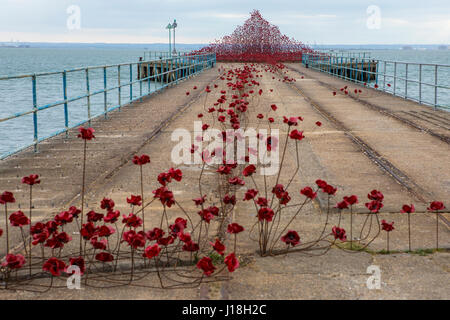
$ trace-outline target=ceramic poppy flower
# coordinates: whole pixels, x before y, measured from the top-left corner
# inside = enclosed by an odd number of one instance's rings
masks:
[[[74,218],[78,218],[78,216],[81,212],[82,211],[74,206],[71,206],[68,211]]]
[[[144,250],[143,257],[150,259],[155,257],[158,256],[161,250],[161,249],[158,244],[154,244],[154,245],[149,246]]]
[[[248,201],[255,198],[258,193],[258,190],[253,189],[249,189],[245,194],[243,201]]]
[[[375,200],[370,201],[372,202],[366,203],[365,202],[365,206],[373,213],[378,213],[381,208],[383,207],[383,203]]]
[[[140,156],[135,155],[133,158],[132,162],[137,165],[141,165],[140,166],[150,163],[150,157],[148,155],[144,154]]]
[[[259,197],[256,202],[259,206],[263,207],[267,207],[268,205],[268,200],[264,197]]]
[[[169,190],[165,187],[161,187],[161,188],[152,191],[154,194],[154,198],[156,198],[160,199],[161,203],[164,205],[165,205],[170,208],[175,202],[174,195],[173,197],[173,192]]]
[[[247,177],[252,175],[252,174],[256,172],[256,167],[252,164],[248,166],[243,170],[243,175]]]
[[[98,240],[98,237],[92,237],[90,240],[90,242],[93,247],[94,248],[100,250],[106,250],[107,246],[108,243],[106,239]]]
[[[142,203],[142,199],[140,195],[131,195],[130,198],[127,198],[127,203],[131,204],[133,206],[140,206]]]
[[[289,135],[291,139],[295,140],[299,140],[299,141],[303,139],[304,138],[303,133],[303,131],[294,130],[292,131],[291,131]]]
[[[33,245],[42,244],[46,242],[50,235],[50,234],[47,229],[44,229],[44,230],[38,233],[32,234],[33,239],[32,243]]]
[[[413,204],[409,205],[403,205],[402,208],[401,213],[413,213],[415,212],[415,208]]]
[[[168,173],[173,180],[180,182],[182,179],[182,171],[179,169],[170,168],[168,172]]]
[[[345,229],[334,226],[332,229],[332,233],[335,239],[338,239],[342,241],[346,241],[347,240],[346,236],[346,232]]]
[[[30,224],[30,219],[27,218],[25,214],[21,211],[19,211],[12,213],[9,218],[10,222],[10,224],[13,226],[22,227],[26,225]]]
[[[172,177],[169,173],[163,172],[159,174],[157,178],[158,181],[161,185],[166,186],[168,182],[169,184],[171,181]]]
[[[103,220],[104,215],[100,213],[96,213],[96,212],[92,210],[93,211],[88,212],[87,214],[87,218],[88,222],[97,222]]]
[[[227,228],[227,232],[231,234],[237,234],[244,231],[244,227],[236,223],[230,223]]]
[[[39,176],[40,175],[35,174],[31,174],[31,175],[23,177],[22,179],[22,183],[27,184],[31,186],[40,183]]]
[[[315,122],[315,123],[318,127],[322,126],[322,123],[319,121]]]
[[[224,262],[227,266],[229,272],[234,272],[239,266],[239,261],[236,257],[234,252],[225,257]]]
[[[52,276],[60,276],[63,271],[65,270],[66,266],[64,262],[54,257],[53,257],[49,259],[43,264],[43,271],[51,272]]]
[[[144,247],[146,242],[146,236],[144,232],[142,231],[137,232],[133,230],[129,230],[129,231],[123,233],[123,237],[122,239],[129,244],[132,248],[136,249],[140,247]]]
[[[395,223],[393,222],[389,223],[385,220],[382,220],[381,222],[382,230],[387,231],[385,232],[389,232],[395,229],[393,225]]]
[[[307,187],[303,188],[300,192],[300,193],[308,198],[310,198],[312,200],[316,198],[317,194],[317,193],[313,191],[311,187]]]
[[[327,184],[323,189],[322,189],[324,193],[326,193],[330,195],[334,195],[337,191],[337,188],[335,188],[332,186]]]
[[[91,140],[95,138],[94,132],[96,131],[92,128],[79,128],[78,131],[79,131],[78,138],[80,138],[84,140]]]
[[[73,215],[67,211],[63,211],[61,212],[55,216],[54,221],[59,225],[64,225],[72,222],[73,220]]]
[[[328,185],[326,181],[319,179],[317,180],[315,181],[317,182],[315,182],[319,188],[323,189],[324,188]]]
[[[93,223],[92,222],[88,222],[88,223],[82,225],[81,232],[80,232],[82,236],[85,240],[89,240],[95,235],[98,230],[98,227],[95,227]]]
[[[272,110],[275,111],[277,110],[277,106],[274,104],[272,104],[271,107]]]
[[[432,211],[437,211],[442,210],[446,208],[443,203],[444,202],[437,201],[433,201],[427,209],[427,210]]]
[[[102,262],[112,262],[114,259],[113,255],[107,252],[103,252],[96,254],[95,259]]]
[[[300,237],[297,232],[293,230],[289,230],[285,235],[281,237],[282,238],[280,239],[288,245],[295,246],[299,244],[300,242]]]
[[[357,203],[358,203],[358,199],[356,195],[351,195],[353,196],[347,196],[349,197],[345,196],[344,198],[344,202],[345,200],[349,205],[353,205]]]
[[[167,246],[173,243],[175,239],[173,238],[175,237],[173,237],[169,235],[170,236],[163,238],[165,237],[162,237],[158,239],[157,238],[157,243],[160,245]]]
[[[177,237],[179,233],[183,233],[183,232],[185,228],[185,224],[184,223],[179,221],[180,222],[175,222],[175,223],[170,225],[169,227],[170,231],[170,234],[176,238]]]
[[[203,258],[199,260],[196,266],[197,266],[197,268],[202,270],[204,275],[205,275],[208,277],[213,273],[216,268],[213,264],[211,258],[207,257],[203,257]]]
[[[194,202],[196,206],[203,205],[201,204],[205,203],[206,199],[206,195],[204,195],[204,196],[200,198],[192,199]]]
[[[269,119],[268,117],[268,121],[271,123],[274,123],[274,118],[270,117]]]
[[[114,208],[115,204],[113,200],[108,198],[103,198],[100,204],[101,209],[112,210]]]
[[[231,178],[227,181],[231,184],[234,185],[245,185],[245,182],[241,179],[238,177],[233,177],[235,178]]]
[[[227,194],[227,195],[224,196],[223,201],[226,204],[230,204],[235,205],[236,203],[236,196],[234,195],[231,196]]]
[[[147,231],[146,235],[148,240],[151,241],[157,240],[161,238],[165,233],[162,229],[158,228],[154,228],[154,229]]]
[[[116,232],[115,228],[114,228],[110,226],[102,225],[104,226],[100,226],[97,232],[98,236],[101,237],[108,237],[112,235]]]
[[[340,210],[344,209],[348,209],[349,207],[349,203],[347,201],[343,200],[343,201],[337,203],[335,207],[336,208],[340,209]]]
[[[258,212],[258,217],[259,221],[264,221],[271,222],[273,218],[274,214],[273,210],[271,208],[265,207],[261,207]]]
[[[186,96],[189,96],[190,94],[190,92],[186,92]]]
[[[70,258],[69,260],[69,264],[64,270],[65,273],[69,273],[68,270],[70,266],[76,266],[78,267],[80,271],[80,275],[83,275],[85,271],[85,262],[84,258],[80,256],[81,257]],[[73,274],[76,272],[74,271],[73,270],[71,274]]]
[[[136,215],[136,214],[131,213],[127,216],[123,215],[123,218],[122,223],[126,224],[127,227],[137,228],[141,226],[143,222],[141,218]]]
[[[10,270],[19,269],[24,265],[26,261],[23,255],[19,254],[16,255],[8,253],[5,258],[5,260],[2,264],[3,267],[6,267],[10,269]]]
[[[214,216],[209,209],[205,209],[198,212],[198,213],[202,219],[203,220],[208,223],[214,218]]]
[[[104,217],[103,221],[106,223],[113,223],[117,222],[119,217],[120,217],[120,211],[116,210],[117,211],[108,211],[108,213]]]
[[[0,204],[13,203],[15,202],[15,199],[12,192],[6,191],[4,191],[0,196]]]
[[[379,202],[383,201],[384,197],[383,193],[377,190],[372,190],[368,195],[368,199],[370,200],[379,201]]]
[[[287,126],[297,126],[298,124],[298,117],[291,117],[287,118],[286,116],[283,116],[283,122],[287,124],[289,125]]]
[[[226,249],[225,245],[223,243],[222,244],[218,238],[217,240],[216,238],[215,243],[210,242],[210,243],[214,249],[217,253],[223,256]]]

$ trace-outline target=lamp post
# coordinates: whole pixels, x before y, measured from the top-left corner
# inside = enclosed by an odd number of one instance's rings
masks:
[[[177,54],[175,46],[175,30],[178,25],[177,24],[176,19],[174,19],[174,23],[173,21],[172,25],[174,37],[173,48],[174,46],[173,50],[173,54],[175,55]]]
[[[171,55],[171,29],[173,28],[172,24],[169,23],[166,28],[167,29],[169,30],[169,55]]]

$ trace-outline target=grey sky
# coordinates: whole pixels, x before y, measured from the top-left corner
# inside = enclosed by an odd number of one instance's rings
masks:
[[[446,0],[389,0],[333,0],[297,1],[231,0],[227,1],[201,0],[182,1],[176,0],[0,0],[0,41],[19,40],[25,42],[97,42],[120,43],[146,43],[167,41],[167,31],[163,28],[176,17],[179,27],[177,31],[177,42],[186,43],[207,43],[232,32],[236,26],[243,23],[252,9],[259,9],[266,19],[279,26],[282,32],[301,41],[320,44],[394,44],[398,43],[419,44],[450,44],[450,1]],[[70,5],[78,5],[81,10],[81,30],[68,30],[66,23],[69,15],[66,11]],[[366,11],[371,4],[380,7],[381,21],[380,29],[368,29],[367,24],[368,15]]]

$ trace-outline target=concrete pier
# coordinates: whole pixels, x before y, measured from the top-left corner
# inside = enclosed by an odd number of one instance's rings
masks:
[[[434,248],[435,216],[425,211],[429,201],[438,200],[448,203],[450,196],[450,114],[320,73],[297,64],[289,64],[285,74],[266,74],[259,79],[263,93],[259,106],[265,114],[273,103],[279,106],[275,126],[282,128],[282,115],[304,117],[299,127],[307,138],[301,143],[301,165],[290,192],[298,194],[299,188],[314,184],[316,179],[324,179],[338,188],[338,199],[345,195],[357,194],[361,199],[356,207],[355,225],[362,225],[367,192],[379,188],[385,195],[385,205],[379,218],[395,222],[396,230],[391,235],[392,250],[406,250],[407,244],[406,215],[398,213],[402,205],[414,203],[418,212],[412,215],[414,248]],[[295,255],[260,258],[255,251],[255,244],[248,239],[254,220],[254,204],[240,203],[233,218],[247,229],[239,239],[239,255],[241,266],[229,282],[204,284],[198,289],[167,290],[132,287],[122,287],[105,290],[90,288],[82,290],[52,290],[43,294],[0,291],[0,299],[16,298],[31,299],[131,299],[249,299],[428,299],[449,297],[450,291],[449,277],[450,253],[450,229],[444,220],[440,220],[440,245],[447,250],[424,256],[404,253],[385,255],[364,252],[351,254],[335,249],[322,256]],[[177,143],[170,140],[174,129],[183,128],[192,132],[198,113],[204,112],[204,106],[214,103],[220,96],[220,90],[227,90],[226,81],[219,81],[216,67],[136,103],[122,108],[90,124],[96,131],[96,139],[88,144],[87,208],[98,208],[103,196],[116,200],[116,208],[126,215],[130,207],[124,201],[131,193],[138,194],[138,174],[130,159],[135,154],[149,153],[152,161],[144,176],[147,198],[158,185],[156,178],[159,172],[175,166],[171,161],[171,149]],[[18,201],[8,209],[17,211],[19,202],[25,211],[28,199],[27,188],[19,181],[25,175],[40,174],[42,182],[35,188],[34,221],[47,219],[71,205],[80,205],[82,143],[76,136],[77,132],[73,129],[67,138],[62,135],[42,143],[37,154],[29,149],[0,162],[0,191],[7,190],[14,192]],[[295,227],[301,235],[301,242],[309,241],[323,228],[325,200],[320,198],[309,206]],[[173,189],[177,201],[186,203],[185,209],[196,212],[192,199],[197,197],[199,167],[194,165],[180,165],[184,180]],[[367,267],[375,264],[382,270],[382,290],[367,290]],[[373,244],[373,250],[383,250],[386,239],[383,233]],[[205,86],[220,85],[205,100]],[[150,224],[158,219],[159,210],[149,210]],[[259,120],[251,114],[249,127],[258,127]],[[213,190],[214,181],[205,180],[204,189]],[[218,64],[221,69],[236,67],[240,64]],[[349,95],[340,94],[339,88],[349,86]],[[327,227],[337,224],[338,216],[333,215]],[[217,226],[211,225],[211,238],[218,234]],[[143,282],[158,281],[156,275],[150,275]],[[286,75],[297,80],[291,83],[281,81]],[[342,225],[349,226],[349,217],[344,215]],[[239,190],[239,197],[243,196],[246,186]],[[287,171],[293,168],[292,162],[287,162]],[[255,176],[256,183],[261,183],[262,176]],[[17,237],[11,241],[18,245],[21,240]],[[4,228],[4,219],[0,219],[0,228]],[[170,212],[171,218],[177,216],[178,212]],[[316,126],[315,121],[321,121],[323,126]],[[450,219],[449,214],[444,212],[443,217]],[[363,90],[355,94],[352,89]]]

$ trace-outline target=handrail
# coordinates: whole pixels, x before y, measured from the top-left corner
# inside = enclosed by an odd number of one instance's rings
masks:
[[[364,83],[376,89],[420,103],[438,108],[450,110],[450,83],[439,83],[440,75],[439,71],[445,70],[446,78],[450,80],[450,65],[446,64],[437,64],[386,60],[370,58],[357,58],[329,55],[322,53],[305,53],[302,57],[302,63],[312,68],[349,81],[360,83]],[[417,85],[419,89],[413,92],[408,90],[411,85]],[[411,77],[412,71],[415,71],[416,77]],[[392,84],[386,82],[393,80]],[[375,71],[371,70],[374,66]],[[424,98],[425,95],[429,96]]]
[[[68,135],[68,130],[86,123],[101,115],[107,116],[109,112],[139,100],[146,96],[163,89],[172,84],[188,78],[201,72],[205,69],[213,67],[216,63],[216,55],[213,53],[188,56],[174,56],[169,58],[108,65],[82,67],[68,70],[9,76],[0,76],[0,81],[12,81],[22,79],[31,79],[32,109],[14,113],[4,116],[0,116],[0,124],[8,123],[12,120],[26,116],[33,115],[33,141],[12,149],[2,151],[0,148],[0,160],[12,155],[31,146],[38,152],[38,143],[64,132]],[[64,129],[55,130],[41,138],[41,125],[38,120],[40,112],[57,107],[64,107]],[[56,80],[50,84],[55,85],[60,81],[63,93],[60,99],[55,98],[52,102],[41,105],[38,102],[38,88],[37,84],[40,78],[48,76],[61,76],[61,80]],[[86,103],[82,106],[87,108],[87,116],[75,124],[71,124],[69,109],[72,103],[86,99]],[[85,93],[72,97],[67,97],[70,90],[67,79],[68,74],[81,72],[82,81],[75,84],[79,92],[84,81]],[[103,111],[91,116],[92,98],[99,95],[103,95]],[[109,87],[108,71],[114,71],[113,80],[117,83]],[[91,74],[92,70],[103,70],[103,74],[99,77],[93,79]],[[160,70],[156,69],[154,74],[150,75],[150,68],[156,64],[160,65]],[[128,86],[129,94],[125,99],[125,90]],[[124,80],[124,70],[128,73],[126,82]],[[112,91],[117,91],[117,96],[111,97]],[[137,84],[139,88],[137,93],[133,90]],[[117,103],[111,104],[111,99],[116,99]],[[144,91],[144,83],[148,85]],[[143,73],[146,66],[146,74]]]

